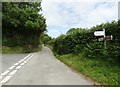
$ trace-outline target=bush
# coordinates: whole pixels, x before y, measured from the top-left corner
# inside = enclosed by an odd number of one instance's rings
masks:
[[[53,44],[53,49],[56,53],[60,54],[64,54],[75,53],[75,54],[84,53],[85,56],[87,56],[87,58],[100,58],[106,60],[113,60],[118,61],[120,57],[120,45],[119,45],[120,43],[119,38],[120,34],[117,33],[120,32],[120,29],[118,29],[118,23],[114,21],[110,23],[100,24],[102,25],[97,25],[87,30],[79,28],[75,29],[75,28],[72,29],[67,32],[67,35],[62,35],[55,39],[54,46]],[[106,35],[113,35],[113,40],[111,41],[107,41],[107,47],[105,50],[104,45],[104,41],[99,42],[98,39],[99,37],[94,36],[94,32],[98,30],[102,30],[105,29],[106,31]]]

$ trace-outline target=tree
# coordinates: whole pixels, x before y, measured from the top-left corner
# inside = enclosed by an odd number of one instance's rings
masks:
[[[40,45],[39,44],[39,38],[41,34],[45,31],[46,31],[46,20],[42,14],[40,14],[38,13],[42,10],[41,6],[41,2],[37,3],[39,2],[3,2],[2,5],[2,11],[3,15],[2,20],[3,37],[7,39],[9,40],[7,41],[13,41],[13,40],[15,41],[10,43],[13,45],[26,45],[30,44],[36,46]]]
[[[75,34],[79,32],[85,32],[87,30],[80,28],[70,28],[72,29],[68,30],[66,34],[68,35],[73,34]]]
[[[43,33],[41,36],[41,38],[40,38],[42,43],[45,44],[49,44],[47,43],[53,39],[47,34]]]

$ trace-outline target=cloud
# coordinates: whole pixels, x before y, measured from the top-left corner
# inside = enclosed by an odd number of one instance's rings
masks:
[[[44,2],[118,2],[120,0],[88,0],[90,1],[86,0],[44,0]]]
[[[53,37],[55,37],[59,35],[64,34],[68,31],[69,28],[64,27],[60,26],[49,26],[48,29],[47,35],[48,34]],[[61,29],[62,29],[62,30],[61,31]]]
[[[101,23],[109,21],[116,20],[118,19],[118,10],[117,8],[118,4],[117,0],[115,0],[112,2],[113,0],[110,0],[106,2],[99,2],[102,1],[106,1],[104,0],[94,0],[87,2],[89,1],[84,0],[84,2],[80,0],[65,0],[67,1],[59,0],[43,0],[42,5],[43,12],[42,10],[42,12],[45,17],[46,17],[46,21],[48,28],[48,34],[53,37],[56,37],[60,35],[60,31],[64,33],[69,29],[73,27],[79,27],[84,28],[88,27],[89,28],[97,24],[101,24]]]

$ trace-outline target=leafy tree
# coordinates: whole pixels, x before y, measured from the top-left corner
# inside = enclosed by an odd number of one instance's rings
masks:
[[[34,46],[38,46],[39,44],[39,38],[41,34],[45,31],[46,31],[46,21],[42,14],[38,13],[42,10],[41,6],[41,2],[37,3],[39,2],[3,2],[2,5],[2,16],[3,14],[2,21],[3,37],[3,45],[13,46],[18,45],[29,45],[29,44]]]
[[[46,43],[47,45],[49,41],[53,39],[47,34],[43,33],[41,36],[41,38],[40,38],[42,43],[46,45]]]
[[[72,28],[68,30],[66,34],[68,35],[73,34],[80,32],[83,32],[87,30],[80,28]]]

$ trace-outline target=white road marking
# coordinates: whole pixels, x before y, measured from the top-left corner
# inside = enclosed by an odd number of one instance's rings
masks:
[[[22,65],[24,65],[24,63],[19,64]]]
[[[30,58],[29,56],[28,60],[32,59]]]
[[[21,59],[23,60],[18,61],[18,63],[13,64],[16,65],[17,65],[22,62],[30,56],[32,54],[27,55],[25,58]]]
[[[28,58],[31,54],[30,54],[24,58],[24,60]]]
[[[17,71],[18,70],[15,70],[13,71],[8,75],[14,75]]]
[[[4,83],[8,81],[11,77],[12,76],[8,76],[4,78],[1,82],[2,83]]]
[[[23,62],[23,64],[26,64],[26,62]]]
[[[28,62],[30,59],[25,60]]]
[[[22,59],[17,63],[21,63],[22,62],[30,56],[32,54],[30,54],[26,56],[26,57]]]
[[[36,53],[34,53],[34,54],[27,58],[23,63],[25,63],[29,61]]]
[[[23,59],[20,61],[24,61],[26,59]]]
[[[20,63],[16,63],[13,65],[18,65]]]
[[[28,58],[30,59],[37,53],[35,53]]]
[[[2,74],[0,77],[0,81],[2,78]]]
[[[28,59],[24,61],[28,62],[30,60]]]
[[[22,62],[25,63],[27,63],[27,61]]]
[[[21,60],[17,63],[22,63],[20,62],[25,61],[23,59]]]
[[[8,70],[6,71],[0,75],[3,75],[1,76],[5,75],[11,71]]]
[[[23,63],[23,61],[27,58],[21,60]]]
[[[21,67],[22,66],[17,66],[16,69],[20,69]]]
[[[16,66],[12,66],[8,69],[12,69]]]
[[[23,65],[26,63],[31,59],[31,57],[33,57],[33,55],[35,55],[36,53],[35,53],[32,55],[32,54],[30,54],[24,58],[22,60],[18,61],[19,62],[14,64],[14,66],[12,66],[9,69],[12,69],[16,67],[16,69],[20,69],[21,68],[21,66],[17,66],[18,64]],[[10,74],[7,76],[1,81],[1,83],[4,83],[7,82],[12,77],[12,75],[14,75],[17,72],[17,70],[15,70],[11,72],[8,70],[1,74],[0,76],[0,79],[2,79],[3,75],[5,75],[8,74],[10,72]],[[22,64],[21,62],[23,62]],[[21,64],[20,63],[21,63]],[[16,66],[17,66],[17,67]]]

